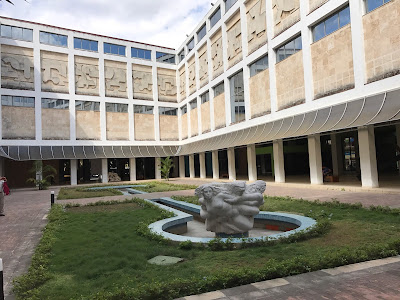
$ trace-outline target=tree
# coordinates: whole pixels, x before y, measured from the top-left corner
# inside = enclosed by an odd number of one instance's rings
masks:
[[[172,159],[171,159],[169,155],[167,158],[161,159],[161,164],[160,169],[162,177],[168,181],[169,181],[169,175],[171,170],[174,166]]]
[[[27,179],[27,183],[31,182],[35,184],[39,189],[39,190],[43,190],[47,189],[47,187],[51,185],[50,180],[54,178],[54,177],[57,173],[57,171],[53,166],[49,165],[47,165],[43,166],[43,162],[41,161],[34,161],[33,166],[29,171],[29,173],[34,174],[36,178],[31,178]]]

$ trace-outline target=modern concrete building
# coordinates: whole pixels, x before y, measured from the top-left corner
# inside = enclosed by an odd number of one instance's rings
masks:
[[[176,166],[172,176],[185,177],[274,180],[278,182],[308,182],[312,184],[324,184],[323,168],[332,170],[324,180],[352,181],[366,187],[376,187],[385,182],[399,182],[400,102],[400,0],[235,0],[219,0],[177,50],[24,21],[1,17],[1,107],[0,138],[1,172],[8,177],[11,186],[25,186],[33,160],[42,160],[58,169],[56,184],[75,184],[99,181],[160,178],[158,167],[162,157],[173,156]]]

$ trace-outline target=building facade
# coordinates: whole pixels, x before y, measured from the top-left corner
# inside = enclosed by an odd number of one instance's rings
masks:
[[[247,179],[268,178],[277,182],[302,181],[321,185],[325,181],[358,181],[365,187],[378,187],[381,182],[399,182],[400,103],[400,0],[271,0],[221,0],[216,3],[178,50],[1,17],[1,106],[0,139],[1,170],[13,186],[25,186],[33,160],[41,160],[56,167],[58,174],[54,184],[71,184],[160,178],[160,157],[173,156],[175,163],[174,177]]]

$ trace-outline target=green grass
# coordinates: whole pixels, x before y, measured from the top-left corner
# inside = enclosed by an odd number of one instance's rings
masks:
[[[352,263],[372,259],[396,255],[400,252],[400,211],[385,208],[365,209],[357,205],[350,205],[333,202],[327,203],[310,202],[288,198],[268,197],[262,209],[273,211],[284,211],[313,217],[321,222],[329,218],[332,226],[327,234],[290,244],[286,243],[225,251],[212,251],[208,248],[194,247],[190,250],[185,250],[174,244],[140,234],[138,229],[156,220],[168,216],[158,209],[137,200],[117,205],[99,205],[87,207],[72,207],[64,211],[57,205],[52,209],[44,236],[35,254],[29,274],[19,278],[16,285],[16,293],[23,299],[65,299],[170,299],[238,285]],[[182,263],[172,266],[157,266],[148,264],[147,260],[158,255],[178,256],[186,259]],[[181,200],[198,201],[193,197],[187,198],[177,197]]]
[[[93,190],[89,190],[88,187],[68,188],[62,187],[64,188],[61,188],[57,197],[57,200],[77,199],[88,198],[105,197],[110,196],[123,195],[123,193],[116,189]]]
[[[132,187],[136,190],[137,190],[149,193],[160,192],[173,191],[186,190],[190,190],[195,189],[199,186],[195,185],[175,184],[167,182],[168,181],[156,181],[152,182],[146,182],[142,184],[147,186],[143,187]]]

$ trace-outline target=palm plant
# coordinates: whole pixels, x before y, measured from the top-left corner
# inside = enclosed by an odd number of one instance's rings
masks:
[[[171,170],[174,166],[172,159],[169,156],[161,160],[161,164],[160,169],[162,177],[168,181],[169,181],[169,175]]]
[[[43,162],[41,161],[35,161],[33,162],[33,166],[29,171],[29,173],[34,174],[35,174],[35,178],[28,178],[27,181],[28,183],[32,182],[33,183],[40,189],[38,190],[43,190],[47,189],[47,187],[51,185],[50,181],[52,180],[57,173],[57,171],[53,166],[49,165],[47,165],[43,166]]]

